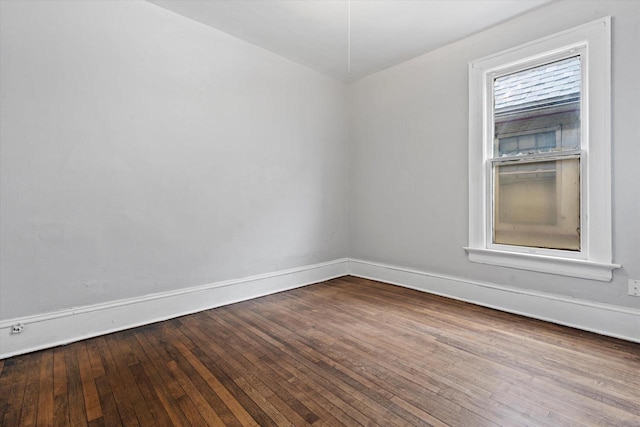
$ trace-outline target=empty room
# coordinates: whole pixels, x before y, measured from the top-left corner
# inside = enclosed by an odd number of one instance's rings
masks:
[[[0,0],[0,426],[585,426],[640,426],[640,0]]]

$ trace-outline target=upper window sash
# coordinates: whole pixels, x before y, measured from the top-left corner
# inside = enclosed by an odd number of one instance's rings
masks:
[[[577,56],[581,58],[581,79],[580,116],[581,128],[589,121],[588,108],[584,108],[587,96],[588,87],[585,86],[586,78],[586,61],[587,47],[586,42],[583,41],[559,48],[549,52],[543,52],[529,57],[525,57],[484,70],[482,74],[484,90],[483,95],[483,103],[485,110],[484,116],[482,144],[483,148],[484,160],[495,158],[493,145],[495,120],[494,97],[494,84],[496,79],[525,70],[541,66],[550,63]],[[581,135],[581,148],[586,151],[588,146],[588,133],[582,128]]]

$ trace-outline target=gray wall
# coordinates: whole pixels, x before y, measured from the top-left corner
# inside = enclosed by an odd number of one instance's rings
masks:
[[[640,298],[627,296],[627,278],[640,278],[640,155],[640,1],[564,1],[554,3],[415,59],[366,78],[350,86],[350,257],[407,267],[428,272],[623,306],[640,307]],[[606,16],[613,15],[612,156],[613,242],[614,262],[622,264],[623,268],[614,272],[614,279],[607,283],[470,263],[463,248],[468,241],[468,62],[484,56]]]
[[[555,3],[346,87],[340,82],[145,2],[1,2],[0,7],[0,198],[0,320],[155,293],[316,263],[346,256],[595,301],[637,307],[640,299],[626,296],[627,277],[640,277],[640,162],[639,1]],[[613,15],[613,199],[614,261],[623,265],[610,284],[469,263],[462,247],[467,244],[468,222],[468,112],[467,63],[476,58],[607,15]]]
[[[344,84],[268,52],[146,2],[1,1],[0,74],[1,102],[0,320],[233,279],[337,259],[347,255],[346,156],[347,119]]]

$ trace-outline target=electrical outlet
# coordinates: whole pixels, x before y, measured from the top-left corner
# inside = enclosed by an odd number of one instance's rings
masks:
[[[629,279],[629,289],[628,291],[629,295],[636,296],[640,296],[640,279]]]
[[[24,325],[19,323],[14,325],[13,325],[11,329],[11,334],[19,334],[23,332],[24,330]]]

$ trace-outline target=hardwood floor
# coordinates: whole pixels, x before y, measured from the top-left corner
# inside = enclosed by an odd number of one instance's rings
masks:
[[[326,425],[435,426],[531,425],[535,426],[584,425],[640,426],[640,345],[584,332],[373,281],[347,277],[180,318],[0,361],[0,418],[3,426],[33,425],[148,426],[181,425],[278,426]]]

